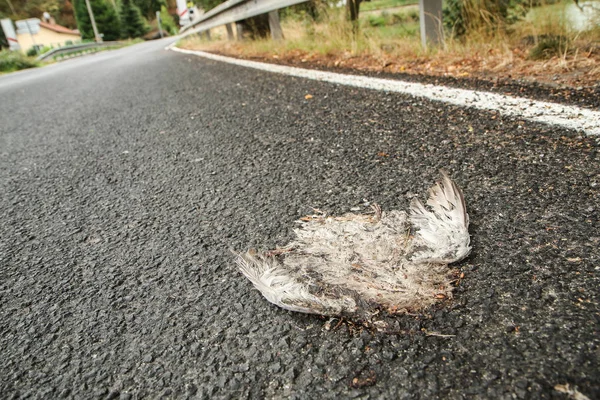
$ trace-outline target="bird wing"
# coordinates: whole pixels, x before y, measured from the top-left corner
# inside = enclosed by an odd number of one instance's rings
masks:
[[[287,310],[304,313],[336,316],[346,313],[352,313],[357,309],[353,298],[345,296],[331,297],[313,295],[309,290],[307,284],[299,282],[288,270],[284,269],[275,257],[255,255],[250,252],[238,255],[236,261],[241,271],[253,284],[269,302]]]
[[[410,209],[410,220],[416,231],[413,246],[414,251],[411,260],[417,262],[448,264],[465,258],[471,250],[468,230],[469,220],[463,195],[459,187],[449,177],[445,172],[441,171],[442,179],[428,190],[427,208],[417,199],[413,200]]]
[[[412,269],[403,265],[408,237],[408,219],[405,212],[391,211],[380,216],[349,214],[338,217],[329,217],[322,215],[302,218],[300,229],[295,230],[296,240],[283,248],[263,254],[247,253],[238,257],[238,265],[243,273],[263,295],[267,300],[287,310],[333,316],[351,315],[377,305],[408,307],[418,298],[421,291],[429,293],[430,290],[423,290],[419,284],[417,289],[412,281],[429,282],[429,274],[435,270],[429,267],[427,273],[413,277]]]

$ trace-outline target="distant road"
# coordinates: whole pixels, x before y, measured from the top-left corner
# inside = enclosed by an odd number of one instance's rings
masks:
[[[88,56],[0,77],[0,393],[2,398],[227,398],[312,399],[369,398],[373,399],[560,398],[565,384],[591,399],[600,398],[600,192],[599,139],[561,128],[418,98],[275,74],[163,50],[172,38]],[[411,197],[423,196],[442,168],[448,171],[464,191],[471,222],[473,253],[457,266],[464,274],[452,299],[422,314],[388,317],[395,334],[373,334],[361,326],[283,311],[269,304],[236,269],[230,249],[271,248],[291,240],[295,220],[317,208],[339,215],[368,201],[380,204],[383,210],[406,208]]]

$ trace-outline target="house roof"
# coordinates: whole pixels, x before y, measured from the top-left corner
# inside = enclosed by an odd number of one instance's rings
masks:
[[[57,24],[52,24],[45,22],[40,22],[40,27],[41,27],[60,33],[66,34],[75,35],[79,36],[79,32],[70,29]]]

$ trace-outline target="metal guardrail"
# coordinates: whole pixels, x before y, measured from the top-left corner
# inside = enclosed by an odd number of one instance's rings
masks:
[[[239,21],[259,15],[268,13],[279,9],[306,2],[311,0],[229,0],[203,14],[198,20],[181,28],[180,32],[195,33],[203,32],[215,27]]]
[[[306,2],[311,0],[229,0],[210,10],[192,23],[181,28],[180,33],[185,33],[190,34],[203,32],[215,27],[233,23],[252,17],[263,14],[271,13],[279,9]],[[442,10],[442,0],[419,0],[420,18],[420,28],[422,44],[425,48],[428,43],[437,44],[443,43]],[[280,30],[278,17],[277,13],[273,13],[276,20],[277,29]]]
[[[53,57],[57,55],[90,48],[103,47],[115,46],[121,43],[117,41],[110,41],[108,42],[97,43],[95,42],[61,47],[53,49],[37,57],[37,60],[40,61]]]

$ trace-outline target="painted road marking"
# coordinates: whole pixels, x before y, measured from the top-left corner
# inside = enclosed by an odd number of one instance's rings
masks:
[[[177,48],[174,43],[166,47],[166,49],[228,63],[281,74],[356,87],[407,94],[464,107],[471,107],[484,110],[495,110],[502,114],[585,132],[589,135],[600,135],[600,112],[575,106],[534,100],[487,92],[410,82],[336,73],[285,66],[232,58],[200,51],[196,51]]]

